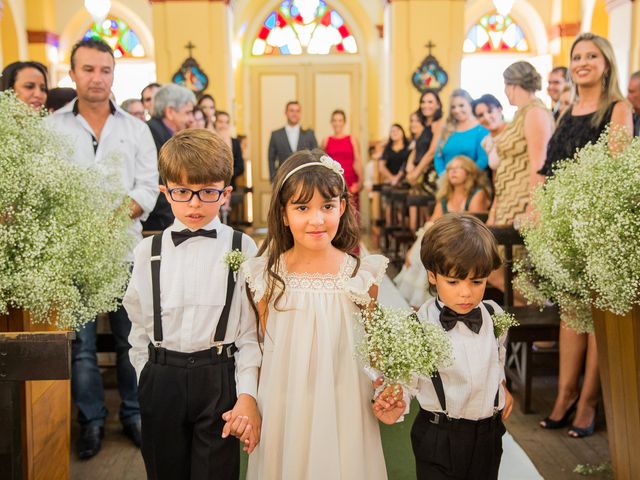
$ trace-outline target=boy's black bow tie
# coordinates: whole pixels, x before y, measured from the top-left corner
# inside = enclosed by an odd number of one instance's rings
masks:
[[[459,321],[463,322],[470,330],[477,334],[480,330],[482,325],[482,313],[479,307],[474,308],[469,312],[465,314],[459,314],[446,306],[440,309],[440,305],[437,305],[440,310],[440,321],[444,329],[448,331],[455,327],[456,323]]]
[[[174,245],[177,246],[190,238],[201,236],[212,238],[217,238],[217,232],[215,229],[211,230],[207,230],[201,229],[193,231],[186,229],[181,231],[172,231],[171,234]]]

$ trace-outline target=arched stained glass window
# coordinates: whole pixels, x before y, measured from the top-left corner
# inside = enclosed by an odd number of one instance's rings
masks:
[[[115,58],[140,58],[145,57],[145,51],[137,35],[129,26],[126,22],[118,18],[109,17],[99,23],[94,22],[89,30],[84,34],[84,39],[93,38],[99,38],[106,42],[113,50]]]
[[[492,12],[481,17],[477,23],[470,28],[463,45],[463,50],[465,53],[488,52],[529,52],[529,46],[523,31],[514,21],[509,15],[503,16],[496,12]]]
[[[252,55],[257,56],[278,54],[285,55],[346,53],[357,53],[358,49],[355,39],[343,18],[337,11],[327,5],[324,0],[282,0],[277,8],[267,16],[252,46]]]

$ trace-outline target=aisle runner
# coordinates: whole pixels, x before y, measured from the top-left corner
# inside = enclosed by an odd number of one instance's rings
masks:
[[[511,435],[507,432],[503,437],[503,453],[499,476],[500,480],[536,480],[542,478],[529,458],[524,451],[515,441]],[[409,308],[408,304],[400,294],[396,287],[387,275],[380,284],[379,295],[379,300],[382,305],[398,308]],[[413,458],[407,458],[406,461],[413,463]],[[405,480],[403,479],[398,479],[390,477],[390,480]],[[412,452],[408,451],[406,455],[410,456]]]

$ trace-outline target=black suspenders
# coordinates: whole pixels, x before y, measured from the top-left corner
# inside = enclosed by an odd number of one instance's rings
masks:
[[[431,378],[437,397],[443,412],[448,416],[446,405],[446,401],[443,384],[440,374],[437,370]],[[499,393],[500,387],[498,387],[494,401],[494,416],[497,411],[499,403]],[[494,309],[491,305],[486,302],[482,302],[488,312],[490,316],[494,314]],[[440,307],[436,299],[436,305],[440,311]]]
[[[154,322],[154,343],[156,347],[159,347],[163,339],[161,302],[160,287],[160,273],[162,238],[162,234],[153,235],[151,250],[151,268]],[[225,304],[219,319],[215,333],[213,346],[218,348],[218,353],[222,353],[223,343],[227,328],[232,300],[236,282],[236,277],[233,271],[229,268],[227,280],[227,290]],[[233,230],[232,250],[242,250],[242,232]]]

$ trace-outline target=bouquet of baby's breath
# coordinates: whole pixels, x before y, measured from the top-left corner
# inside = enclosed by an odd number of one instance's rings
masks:
[[[499,338],[506,334],[509,328],[514,327],[519,325],[519,322],[516,320],[514,315],[508,312],[502,312],[498,313],[494,313],[491,317],[494,329],[494,337]]]
[[[415,313],[407,310],[386,308],[377,305],[372,309],[358,312],[358,319],[364,330],[364,337],[357,347],[358,354],[364,363],[380,371],[384,377],[384,385],[409,384],[413,375],[430,376],[440,368],[452,362],[452,348],[448,337],[443,329],[435,325],[421,323]]]
[[[591,306],[623,315],[640,301],[640,137],[630,140],[617,130],[610,135],[606,131],[596,144],[590,144],[578,151],[574,158],[563,162],[557,169],[554,176],[534,192],[535,216],[523,226],[523,234],[528,253],[528,260],[517,264],[518,276],[516,287],[531,301],[542,305],[547,298],[559,304],[564,321],[572,328],[581,332],[592,330],[592,321],[589,312]],[[610,144],[618,145],[618,153],[610,153]],[[625,149],[619,147],[630,143]]]
[[[108,168],[101,172],[82,169],[69,162],[71,147],[44,125],[41,117],[7,91],[0,94],[0,217],[0,315],[10,308],[27,309],[35,322],[49,322],[54,311],[58,328],[75,328],[95,318],[98,313],[116,309],[118,298],[122,296],[128,276],[128,267],[123,261],[133,241],[127,232],[130,222],[127,208],[121,207],[125,194],[116,187],[108,188],[104,185],[120,185]]]

